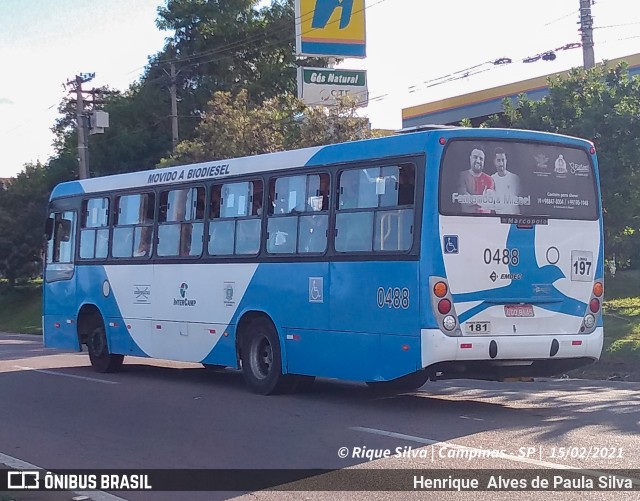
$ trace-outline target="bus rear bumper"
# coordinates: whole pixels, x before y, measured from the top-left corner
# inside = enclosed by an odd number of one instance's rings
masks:
[[[590,363],[599,359],[603,343],[603,329],[599,326],[593,333],[576,335],[502,336],[469,336],[453,337],[447,336],[437,329],[422,329],[421,334],[421,350],[422,366],[435,377],[440,379],[455,378],[487,379],[497,380],[509,377],[540,376],[552,376]]]

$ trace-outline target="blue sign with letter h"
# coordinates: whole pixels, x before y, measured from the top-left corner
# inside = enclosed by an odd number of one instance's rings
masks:
[[[312,22],[312,28],[321,29],[326,26],[334,11],[339,8],[341,9],[341,14],[339,28],[342,29],[349,25],[353,7],[353,0],[317,0],[317,1]]]

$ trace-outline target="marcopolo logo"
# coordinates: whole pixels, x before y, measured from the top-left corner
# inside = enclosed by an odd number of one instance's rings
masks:
[[[187,299],[188,284],[184,281],[179,288],[179,292],[180,298],[174,298],[173,305],[176,306],[195,306],[197,302],[195,299]]]

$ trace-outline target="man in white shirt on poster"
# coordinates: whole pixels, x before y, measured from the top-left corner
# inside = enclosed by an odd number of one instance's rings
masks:
[[[501,147],[497,147],[494,152],[494,165],[496,169],[496,173],[491,176],[494,182],[496,197],[498,202],[495,206],[495,212],[498,214],[520,214],[519,205],[515,201],[520,194],[520,181],[519,176],[507,170],[507,159],[505,150]]]

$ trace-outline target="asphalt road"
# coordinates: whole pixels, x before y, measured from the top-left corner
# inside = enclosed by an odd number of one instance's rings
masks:
[[[640,468],[640,383],[569,380],[500,383],[473,381],[428,382],[420,391],[394,396],[375,395],[365,385],[321,380],[306,394],[265,397],[249,393],[240,374],[231,370],[216,374],[197,365],[128,358],[120,374],[96,374],[90,369],[86,353],[68,353],[42,348],[40,337],[0,334],[0,465],[11,467],[31,465],[46,469],[225,469],[306,468],[375,470],[368,481],[384,478],[385,469],[440,470],[453,477],[470,469],[489,469],[499,475],[502,470],[561,471],[569,467],[585,469],[587,478],[597,479],[603,469]],[[87,493],[93,500],[126,500],[225,499],[238,496],[248,499],[425,499],[639,499],[639,492],[387,492],[261,491],[248,494],[224,492],[133,492]],[[30,497],[12,491],[13,499],[70,500],[74,493],[30,493]],[[339,471],[326,477],[329,485],[348,485],[350,480]],[[388,449],[387,458],[375,459]]]

